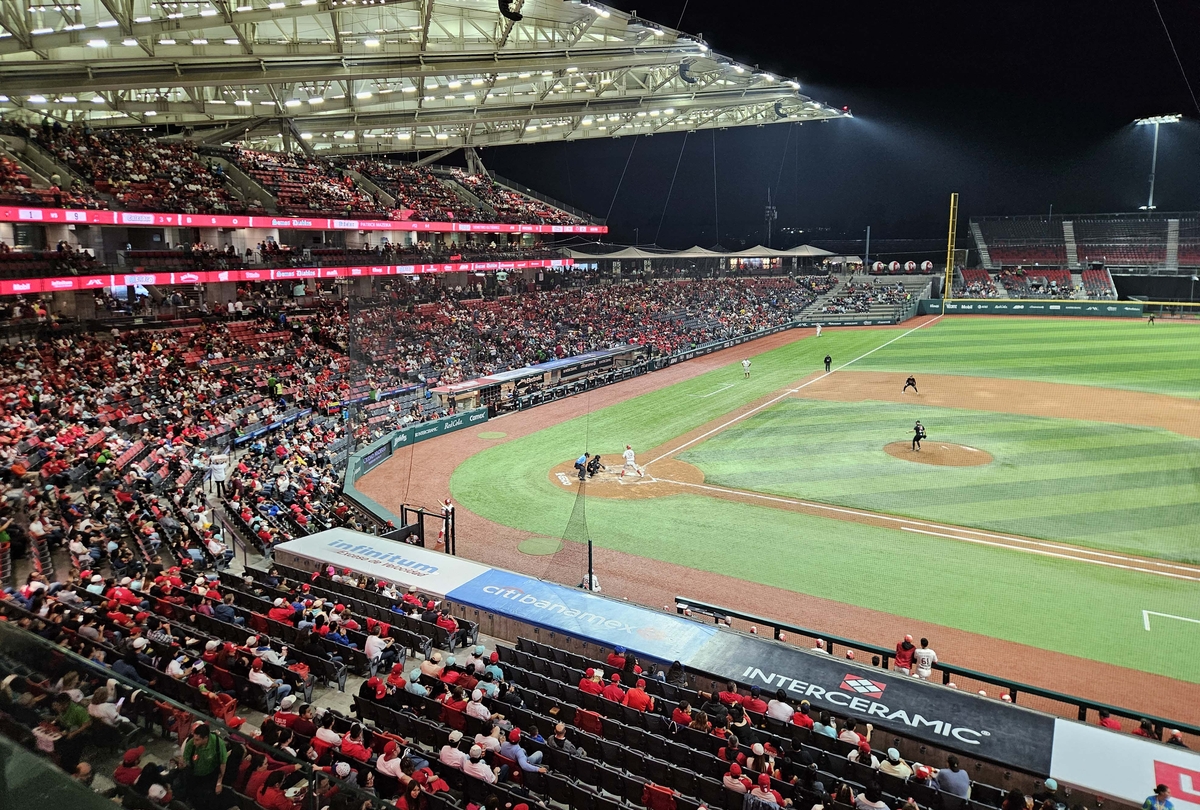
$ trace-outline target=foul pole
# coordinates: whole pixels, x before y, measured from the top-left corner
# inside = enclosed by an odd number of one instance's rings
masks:
[[[950,197],[950,206],[947,245],[945,279],[942,300],[942,314],[945,315],[945,303],[948,297],[952,294],[954,270],[954,262],[958,209],[958,192],[953,192]]]

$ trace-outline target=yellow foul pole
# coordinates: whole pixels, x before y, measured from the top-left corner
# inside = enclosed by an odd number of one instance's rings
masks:
[[[958,192],[951,193],[947,245],[945,280],[942,301],[942,314],[945,314],[945,303],[948,297],[953,293],[954,263],[958,209]]]

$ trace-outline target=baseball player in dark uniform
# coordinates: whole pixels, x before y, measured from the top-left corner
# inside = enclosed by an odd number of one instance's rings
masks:
[[[915,423],[914,430],[914,436],[912,442],[912,450],[919,452],[921,448],[920,444],[922,439],[926,437],[926,433],[925,429],[919,420]]]
[[[830,373],[832,360],[831,356],[827,354],[824,359],[825,371]]]
[[[906,382],[902,392],[903,393],[907,391],[910,386],[915,392],[919,393],[918,389],[916,384],[915,377],[910,375],[906,380]]]

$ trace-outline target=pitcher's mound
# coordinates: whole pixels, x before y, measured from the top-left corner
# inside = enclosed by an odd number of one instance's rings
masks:
[[[993,457],[985,451],[961,445],[944,443],[925,439],[919,452],[912,449],[911,442],[896,442],[885,445],[884,450],[891,456],[908,461],[939,466],[978,466],[985,465],[993,461]]]

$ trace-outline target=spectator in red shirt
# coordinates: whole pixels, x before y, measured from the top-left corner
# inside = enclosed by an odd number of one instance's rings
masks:
[[[281,597],[274,600],[273,606],[268,612],[268,618],[290,625],[294,625],[292,619],[294,612],[293,608]]]
[[[1099,725],[1102,727],[1117,731],[1121,731],[1122,727],[1119,721],[1111,717],[1110,713],[1102,709],[1099,712]]]
[[[140,766],[140,759],[146,749],[142,746],[126,750],[120,765],[114,770],[113,781],[117,784],[127,786],[133,786],[141,776],[142,770]]]
[[[282,783],[286,775],[282,770],[275,770],[268,775],[262,787],[255,798],[259,806],[267,810],[295,810],[296,804],[287,797],[282,787]]]
[[[813,719],[808,714],[810,706],[809,700],[802,700],[798,709],[793,715],[792,721],[795,725],[812,730],[814,723]]]
[[[622,705],[632,708],[639,711],[653,711],[654,707],[654,698],[645,692],[645,681],[639,678],[634,688],[630,689],[625,695]]]
[[[450,616],[449,607],[443,606],[436,621],[437,626],[447,631],[450,635],[448,643],[448,649],[453,650],[458,646],[466,646],[466,628],[460,630],[457,621]]]
[[[620,677],[619,673],[613,673],[609,683],[602,689],[601,696],[604,698],[614,702],[621,703],[625,697],[625,692],[620,685]]]
[[[1147,719],[1140,720],[1139,728],[1131,732],[1136,736],[1156,740],[1160,739],[1158,734],[1154,728],[1153,723]]]
[[[355,723],[343,737],[340,748],[342,754],[363,762],[368,762],[371,757],[371,751],[363,744],[361,724]]]
[[[690,706],[687,701],[682,701],[672,710],[672,721],[681,726],[688,726],[692,723],[692,718]]]
[[[594,669],[590,668],[586,670],[585,677],[580,680],[578,687],[582,693],[601,695],[604,690],[599,674]]]
[[[738,692],[738,688],[735,682],[728,681],[725,689],[718,693],[718,700],[727,706],[731,706],[744,703],[744,698]]]
[[[607,666],[621,671],[625,666],[625,648],[617,645],[612,653],[607,656],[606,663]]]
[[[767,708],[767,702],[761,699],[761,689],[757,686],[752,686],[750,697],[743,699],[742,703],[744,708],[748,711],[760,713],[765,713]]]
[[[910,674],[915,650],[915,646],[911,635],[905,635],[904,639],[895,646],[894,669],[905,674]]]

